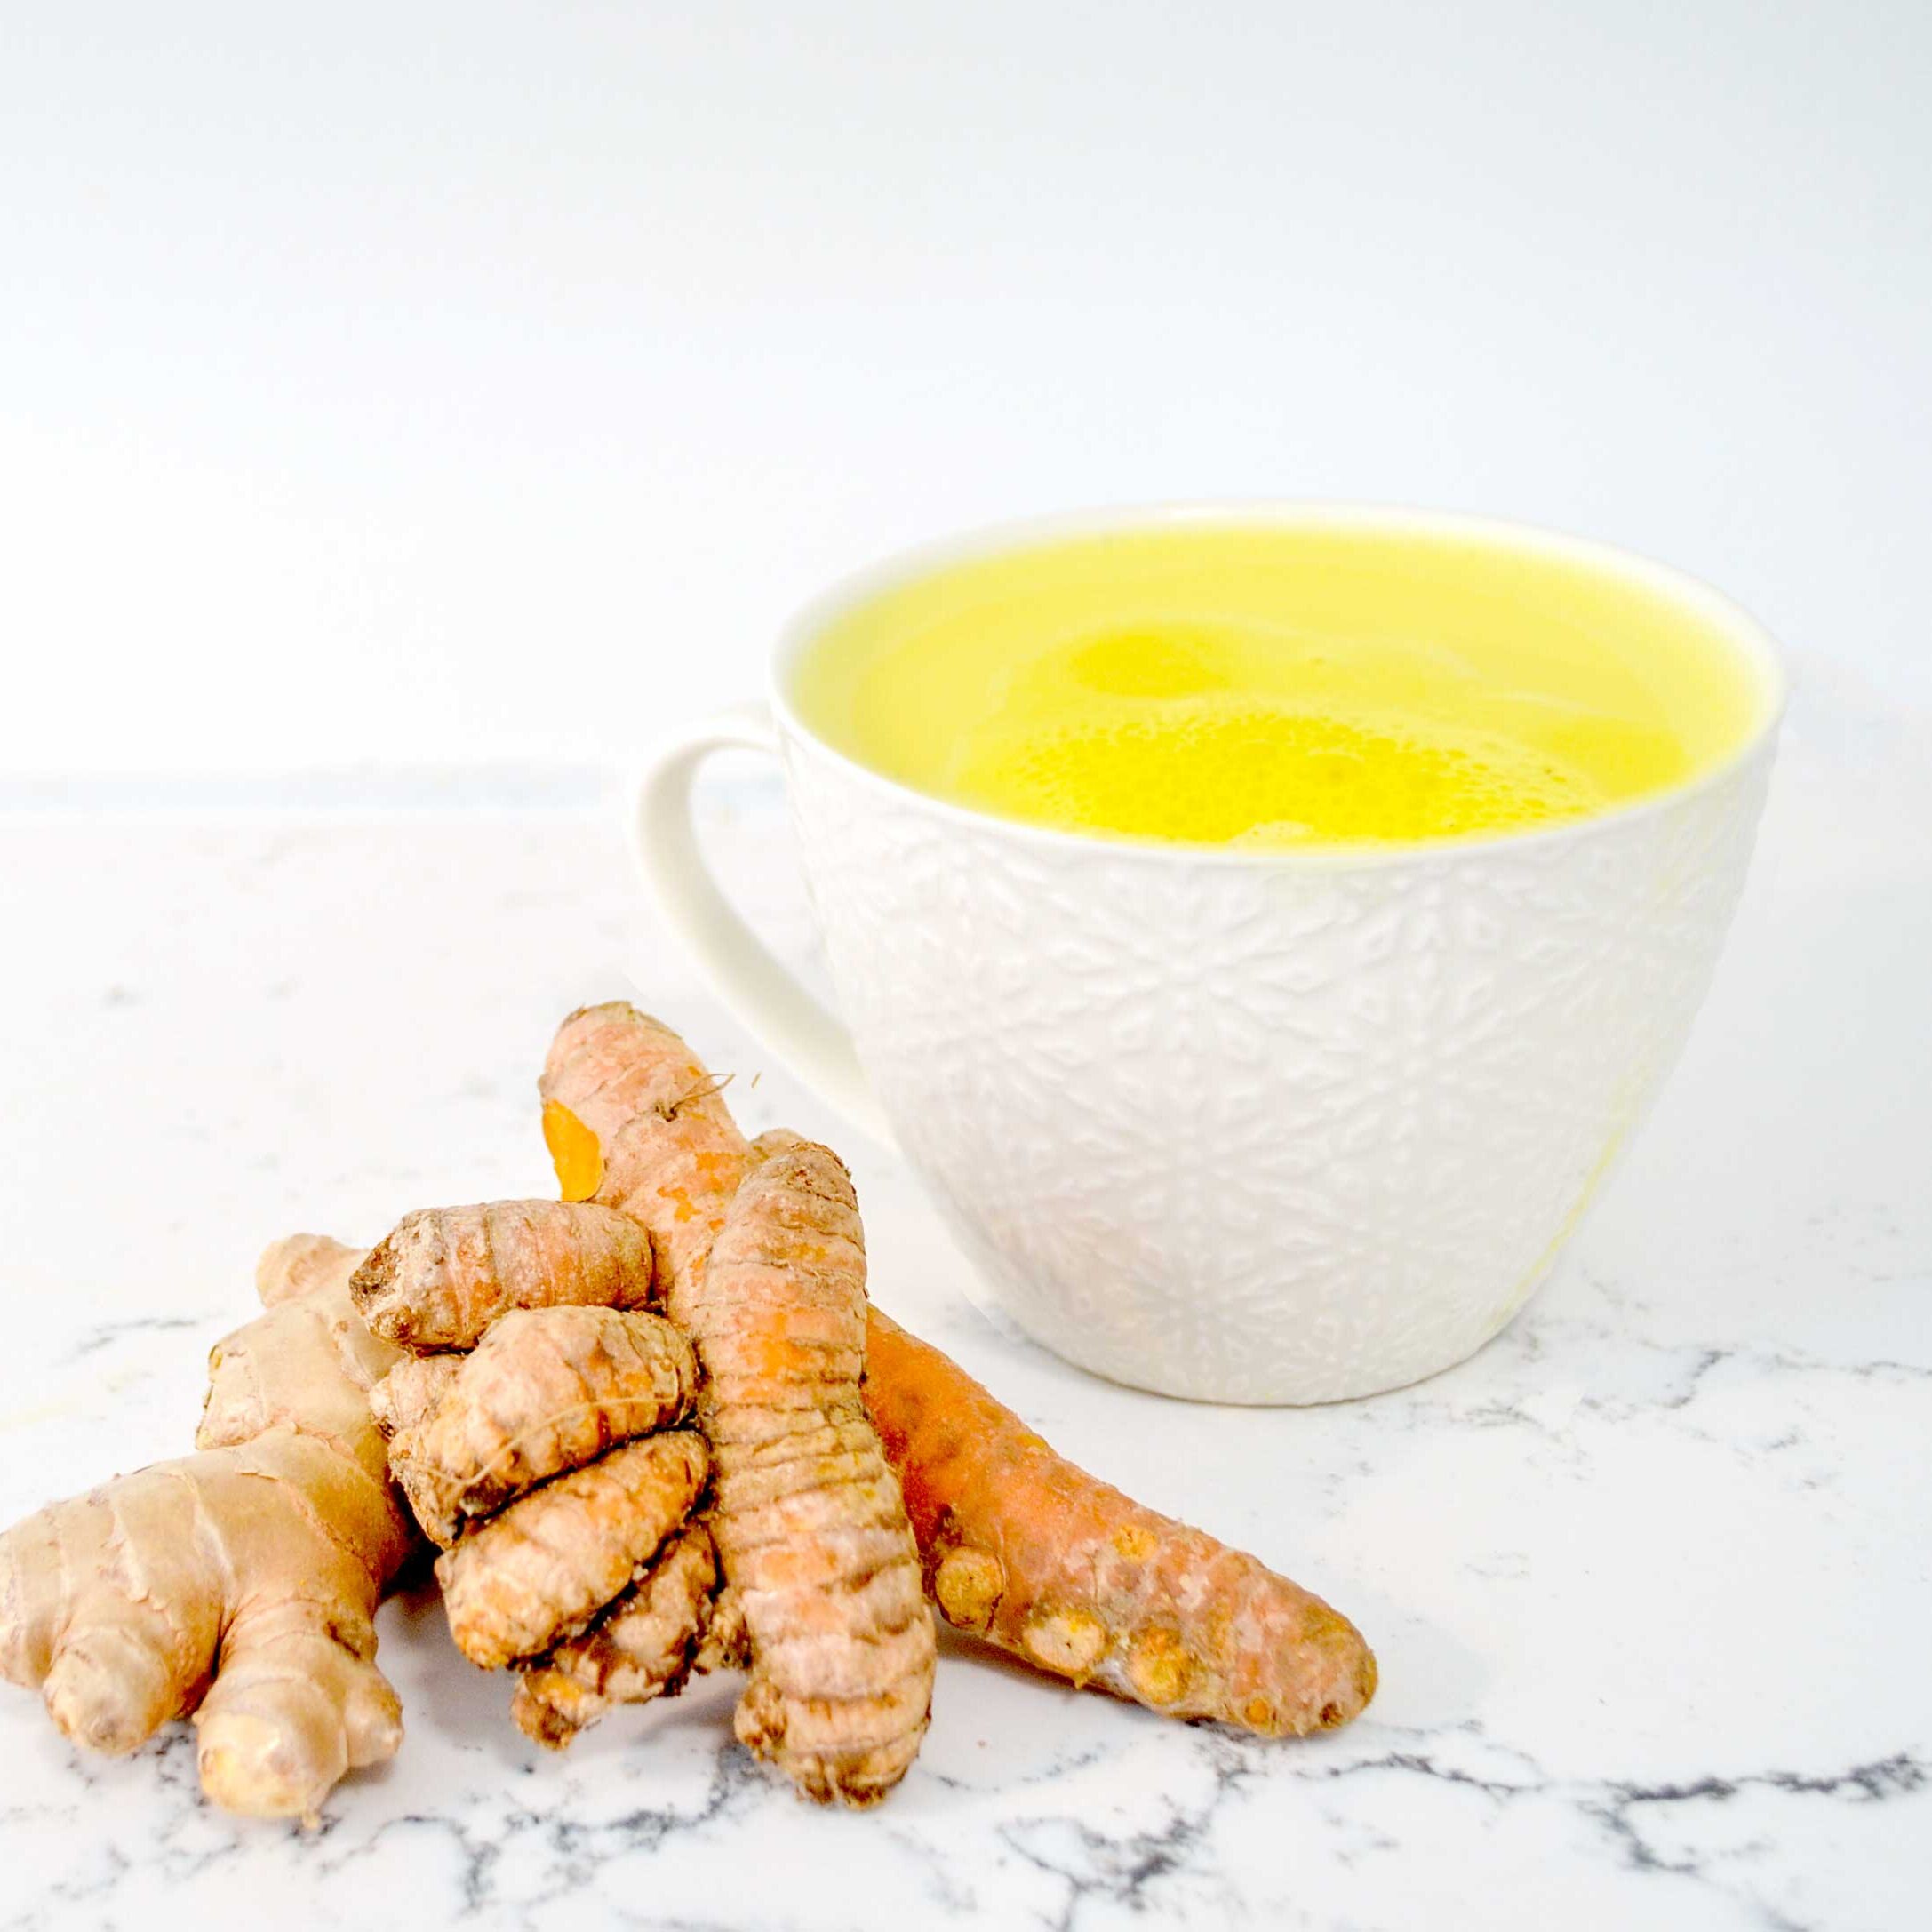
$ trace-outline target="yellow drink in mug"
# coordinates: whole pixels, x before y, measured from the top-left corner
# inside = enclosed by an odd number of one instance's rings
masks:
[[[1002,817],[1084,834],[1270,850],[1434,841],[1529,830],[1591,815],[1674,786],[1733,751],[1753,726],[1759,695],[1723,637],[1673,600],[1563,558],[1445,536],[1407,543],[1393,571],[1384,542],[1358,530],[1232,523],[1146,528],[1051,541],[963,563],[859,605],[821,635],[800,667],[795,698],[802,719],[858,762],[923,792]]]
[[[1460,1361],[1502,1326],[1545,1277],[1633,1131],[1690,1026],[1741,885],[1774,749],[1784,683],[1774,648],[1744,612],[1668,568],[1578,539],[1477,518],[1360,507],[1281,504],[1100,512],[970,537],[883,565],[802,613],[773,653],[769,701],[691,724],[659,746],[636,792],[636,845],[663,909],[738,1016],[850,1121],[901,1150],[970,1257],[987,1301],[1038,1341],[1095,1372],[1162,1393],[1220,1401],[1321,1402],[1394,1386]],[[839,1008],[835,1018],[798,985],[707,876],[689,794],[706,759],[733,746],[779,758]]]

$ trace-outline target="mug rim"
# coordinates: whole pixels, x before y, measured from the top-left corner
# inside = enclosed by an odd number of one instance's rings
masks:
[[[795,611],[782,626],[767,665],[767,696],[784,738],[802,742],[858,782],[947,820],[1045,846],[1164,864],[1282,871],[1317,871],[1460,861],[1465,858],[1584,839],[1643,819],[1720,787],[1753,761],[1776,737],[1789,702],[1789,678],[1781,651],[1766,629],[1737,603],[1699,577],[1622,547],[1512,518],[1361,501],[1229,498],[1090,507],[1006,519],[906,547],[844,575]],[[1467,539],[1587,566],[1649,589],[1712,625],[1755,675],[1760,710],[1752,728],[1728,753],[1682,780],[1605,810],[1543,826],[1446,838],[1264,849],[1146,839],[1042,826],[959,803],[894,778],[839,749],[802,719],[790,698],[789,675],[812,643],[840,619],[875,598],[952,566],[1058,539],[1202,523],[1243,523]]]

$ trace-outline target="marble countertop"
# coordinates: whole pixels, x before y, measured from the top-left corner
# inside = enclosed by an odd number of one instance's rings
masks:
[[[723,1068],[748,1126],[786,1122],[842,1140],[865,1201],[877,1299],[955,1353],[1068,1453],[1128,1489],[1255,1551],[1342,1606],[1377,1647],[1384,1688],[1368,1716],[1341,1734],[1273,1745],[1164,1721],[948,1645],[928,1747],[901,1792],[871,1816],[805,1808],[729,1743],[730,1684],[615,1719],[555,1760],[508,1725],[505,1687],[457,1657],[429,1593],[403,1594],[383,1612],[381,1661],[405,1698],[409,1737],[393,1766],[343,1785],[317,1832],[231,1821],[199,1802],[186,1728],[112,1764],[72,1752],[24,1693],[0,1688],[0,1927],[411,1926],[780,1928],[1281,1926],[1315,1928],[1892,1928],[1932,1913],[1932,1041],[1924,962],[1932,955],[1932,796],[1906,733],[1874,716],[1801,733],[1788,751],[1746,909],[1690,1050],[1648,1131],[1552,1282],[1497,1343],[1437,1380],[1370,1401],[1297,1412],[1189,1408],[1095,1383],[989,1326],[968,1305],[965,1269],[891,1158],[853,1140],[724,1020],[643,915],[601,800],[539,785],[502,809],[428,793],[376,807],[31,802],[0,818],[0,1224],[9,1334],[0,1361],[0,1520],[187,1444],[210,1341],[248,1313],[255,1250],[297,1226],[370,1239],[410,1206],[547,1189],[531,1082],[551,1026],[570,1006],[640,985]],[[723,861],[793,949],[808,940],[768,794],[744,787],[714,818]]]

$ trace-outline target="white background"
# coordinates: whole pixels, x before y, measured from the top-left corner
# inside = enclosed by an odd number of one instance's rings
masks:
[[[1212,492],[1349,496],[1484,509],[1567,526],[1654,552],[1715,580],[1760,613],[1808,668],[1829,661],[1900,698],[1924,699],[1932,332],[1932,12],[1917,0],[1521,0],[919,4],[98,4],[15,3],[0,17],[0,777],[604,764],[633,756],[658,721],[753,691],[773,627],[828,577],[911,539],[1034,508]]]

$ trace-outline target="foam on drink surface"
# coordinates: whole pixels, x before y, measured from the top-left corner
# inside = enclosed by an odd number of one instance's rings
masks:
[[[997,709],[961,735],[949,786],[962,802],[1046,826],[1175,842],[1272,847],[1453,837],[1533,827],[1601,810],[1612,796],[1600,771],[1606,759],[1665,783],[1682,766],[1682,754],[1652,729],[1497,691],[1448,652],[1425,645],[1340,653],[1298,646],[1291,637],[1154,625],[1050,645],[1012,673]],[[1587,738],[1592,757],[1564,751]]]

